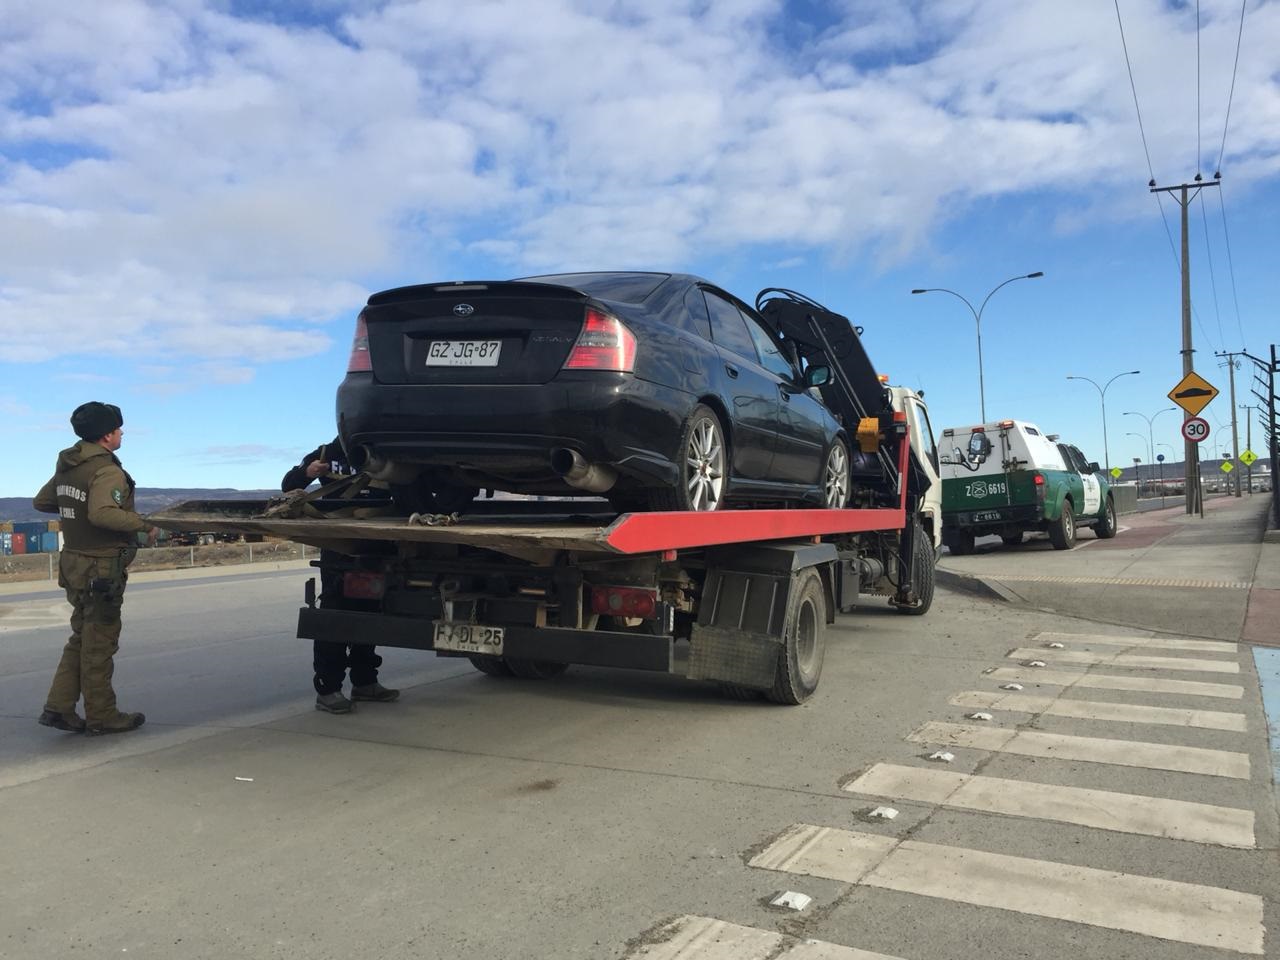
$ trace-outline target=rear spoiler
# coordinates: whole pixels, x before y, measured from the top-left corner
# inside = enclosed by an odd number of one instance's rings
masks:
[[[582,291],[566,286],[528,281],[458,281],[433,284],[422,284],[394,288],[372,294],[367,301],[368,306],[379,306],[439,298],[460,297],[464,298],[472,295],[514,297],[533,299],[589,299],[589,295]]]

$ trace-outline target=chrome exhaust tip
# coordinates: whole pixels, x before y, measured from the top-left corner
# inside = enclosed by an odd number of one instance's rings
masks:
[[[617,481],[617,472],[607,465],[589,463],[577,452],[568,448],[556,448],[551,455],[551,467],[569,486],[593,493],[604,493],[611,489]]]

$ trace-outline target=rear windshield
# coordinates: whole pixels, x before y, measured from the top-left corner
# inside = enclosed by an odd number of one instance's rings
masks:
[[[601,299],[630,303],[641,303],[671,274],[661,273],[617,272],[589,272],[546,275],[518,278],[525,281],[564,285],[584,292]]]

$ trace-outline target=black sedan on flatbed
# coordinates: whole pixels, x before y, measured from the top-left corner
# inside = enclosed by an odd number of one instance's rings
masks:
[[[353,464],[390,484],[398,503],[414,511],[457,510],[482,487],[526,494],[604,496],[619,510],[715,510],[738,503],[785,502],[831,507],[845,506],[850,488],[849,442],[842,427],[814,394],[830,372],[821,366],[806,369],[757,312],[722,289],[692,275],[635,272],[554,274],[508,281],[455,282],[401,287],[372,295],[358,318],[349,370],[336,395],[339,436]]]

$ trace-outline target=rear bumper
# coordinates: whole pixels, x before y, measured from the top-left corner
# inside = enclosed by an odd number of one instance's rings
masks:
[[[943,512],[943,530],[995,531],[1001,528],[1014,526],[1024,529],[1036,529],[1042,526],[1045,520],[1043,505],[1010,505],[970,510]]]
[[[486,479],[502,485],[559,491],[559,479],[550,467],[550,453],[559,446],[574,449],[590,462],[612,465],[622,477],[646,485],[676,482],[675,458],[683,421],[696,398],[625,374],[564,374],[550,383],[531,385],[396,385],[376,383],[369,374],[349,374],[338,389],[337,404],[338,431],[349,454],[363,445],[389,460],[423,465],[483,486]]]

